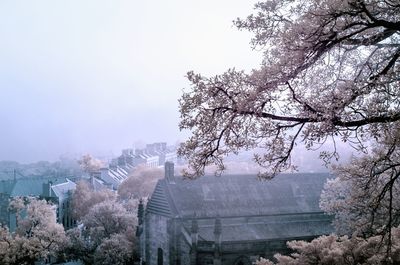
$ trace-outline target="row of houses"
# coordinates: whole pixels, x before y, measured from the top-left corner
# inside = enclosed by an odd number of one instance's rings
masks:
[[[106,167],[104,167],[97,171],[91,173],[92,176],[100,180],[104,181],[104,185],[109,185],[113,189],[117,189],[122,182],[126,179],[135,167],[142,166],[150,168],[162,167],[167,162],[177,163],[178,159],[175,147],[168,147],[166,142],[162,142],[158,143],[147,144],[145,148],[141,149],[135,149],[131,148],[122,150],[121,155],[116,158],[111,160],[110,164]]]
[[[22,176],[17,179],[15,171],[12,179],[0,180],[0,224],[5,225],[13,232],[16,227],[16,214],[9,210],[9,204],[12,199],[18,197],[34,197],[47,200],[51,202],[57,206],[57,221],[63,225],[66,230],[76,225],[76,221],[72,218],[71,200],[71,196],[76,187],[76,182],[80,180],[86,180],[94,190],[109,189],[116,190],[121,183],[126,179],[135,167],[142,165],[146,167],[160,167],[167,161],[176,162],[177,158],[176,153],[174,148],[168,148],[166,143],[155,143],[147,145],[144,149],[125,149],[120,156],[112,160],[108,166],[96,171],[90,172],[89,176],[84,176],[69,177],[53,175],[51,176]]]
[[[72,210],[72,195],[77,185],[77,181],[86,181],[93,190],[112,189],[113,186],[100,179],[93,176],[89,178],[82,177],[74,178],[50,176],[29,176],[29,177],[9,179],[0,181],[0,224],[8,227],[11,232],[15,231],[17,223],[16,213],[8,209],[11,201],[16,198],[21,197],[23,198],[32,197],[45,200],[52,203],[56,206],[56,212],[57,222],[63,225],[66,231],[76,225],[76,221],[73,217]]]
[[[116,164],[123,167],[128,165],[133,166],[143,165],[147,167],[159,167],[164,165],[166,161],[176,163],[178,162],[178,159],[175,147],[168,147],[164,141],[160,143],[147,144],[145,148],[141,149],[135,149],[131,148],[123,150],[121,155],[115,161]]]
[[[128,178],[129,174],[129,173],[135,168],[131,166],[129,167],[122,167],[115,165],[111,164],[107,167],[103,167],[98,170],[90,172],[90,178],[92,183],[94,182],[98,183],[96,185],[104,186],[112,190],[116,190],[123,181],[127,178]]]

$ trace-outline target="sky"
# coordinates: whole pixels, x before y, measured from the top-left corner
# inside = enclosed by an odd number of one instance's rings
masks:
[[[43,160],[55,161],[62,155],[78,155],[88,153],[106,155],[118,155],[121,150],[139,143],[164,142],[172,144],[185,139],[187,132],[180,132],[178,127],[179,121],[178,102],[183,90],[190,87],[185,75],[190,69],[206,75],[219,74],[232,67],[247,70],[257,67],[261,61],[260,52],[253,51],[249,44],[251,37],[250,33],[237,30],[231,22],[238,17],[245,17],[252,12],[255,1],[250,0],[168,0],[141,1],[131,0],[39,0],[35,1],[3,0],[0,4],[0,160],[12,160],[25,163]]]

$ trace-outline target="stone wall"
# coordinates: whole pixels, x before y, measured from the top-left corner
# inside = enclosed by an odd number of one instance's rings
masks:
[[[190,264],[190,254],[191,248],[187,241],[182,237],[184,236],[180,236],[180,259],[181,265]]]
[[[148,213],[146,216],[146,234],[147,232],[146,239],[146,265],[157,265],[159,249],[161,249],[163,254],[163,264],[169,264],[170,253],[169,252],[170,248],[169,244],[170,238],[168,234],[168,224],[169,218],[159,215]]]

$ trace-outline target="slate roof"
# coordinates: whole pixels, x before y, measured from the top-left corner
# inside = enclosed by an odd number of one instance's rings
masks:
[[[11,197],[22,196],[38,196],[42,195],[43,189],[43,184],[51,182],[54,185],[66,182],[66,178],[46,177],[29,177],[25,178],[22,178],[14,180],[14,179],[0,181],[0,193],[4,193]]]
[[[240,241],[269,240],[280,239],[299,238],[314,237],[320,235],[333,233],[333,229],[330,217],[321,213],[319,214],[280,216],[275,216],[271,217],[265,216],[261,216],[255,219],[243,221],[243,218],[234,222],[230,219],[221,218],[222,229],[222,241]],[[215,227],[214,220],[209,220],[208,224],[203,222],[206,220],[199,220],[199,239],[205,241],[214,241],[215,238],[214,233]],[[185,227],[186,231],[190,231],[190,227]]]
[[[76,184],[68,179],[66,179],[66,182],[54,185],[51,187],[56,196],[56,197],[61,198],[68,197],[68,192],[69,192],[76,189]]]
[[[91,177],[89,181],[90,181],[90,184],[92,188],[96,191],[103,190],[103,189],[107,189],[107,186],[109,186],[105,183],[106,182],[100,179],[95,177]]]
[[[176,209],[173,209],[173,203],[170,198],[167,194],[165,189],[166,185],[165,181],[159,180],[151,197],[148,203],[146,208],[148,212],[155,213],[164,216],[171,217],[175,216],[177,212]]]
[[[180,177],[175,177],[173,182],[163,179],[159,180],[155,189],[147,205],[147,211],[152,213],[170,217],[177,216],[186,218],[199,217],[221,217],[265,215],[297,214],[302,213],[313,213],[322,212],[319,206],[319,200],[321,191],[325,182],[331,175],[327,173],[301,173],[297,174],[282,174],[269,181],[259,181],[255,175],[225,175],[220,177],[210,176],[204,176],[194,180],[187,180]]]

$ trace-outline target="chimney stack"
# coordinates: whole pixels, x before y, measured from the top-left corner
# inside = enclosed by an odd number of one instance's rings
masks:
[[[173,182],[174,176],[174,163],[170,162],[166,162],[164,166],[165,172],[165,179],[169,182]]]

